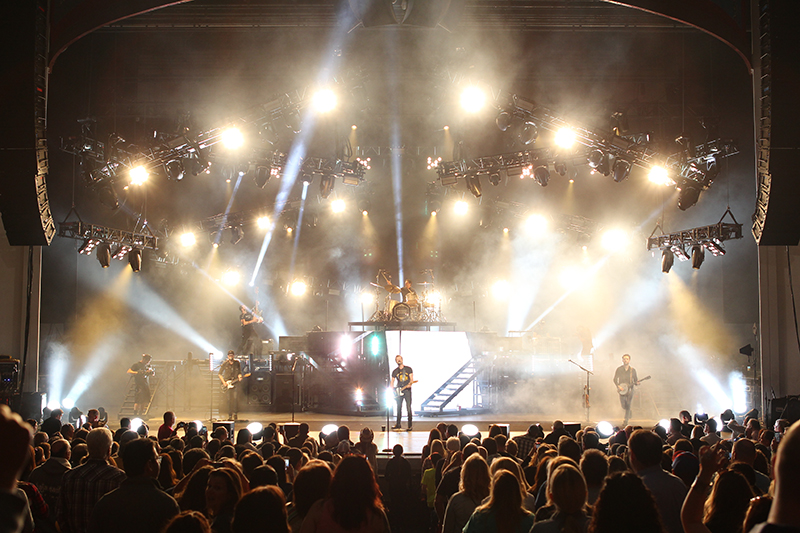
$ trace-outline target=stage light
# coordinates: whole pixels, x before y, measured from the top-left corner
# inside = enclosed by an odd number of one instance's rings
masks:
[[[484,107],[486,100],[486,94],[480,89],[473,86],[468,86],[461,92],[460,103],[463,109],[469,113],[477,113]]]
[[[133,418],[130,422],[130,427],[131,431],[137,432],[139,428],[143,425],[143,421],[142,419],[137,417],[138,418]]]
[[[554,168],[557,174],[558,173],[562,177],[566,175],[567,171],[567,166],[566,162],[560,161],[556,161],[554,164]],[[569,182],[572,183],[575,181],[571,179],[570,178]]]
[[[266,229],[268,228],[270,224],[270,220],[268,216],[262,216],[257,219],[257,226],[262,229]]]
[[[460,200],[455,203],[454,208],[454,212],[458,215],[464,215],[468,212],[469,208],[469,207],[466,201]]]
[[[669,431],[670,427],[670,421],[667,419],[661,419],[660,421],[659,419],[658,425],[665,429],[665,430]]]
[[[180,237],[180,242],[182,246],[186,247],[190,247],[196,245],[196,237],[194,233],[190,232],[185,232]]]
[[[332,212],[336,213],[340,213],[345,211],[346,205],[345,201],[342,199],[337,199],[331,202],[331,208]]]
[[[626,231],[619,229],[612,229],[607,231],[602,235],[601,240],[602,245],[607,251],[612,252],[618,251],[626,248],[629,244],[630,239],[628,234]]]
[[[363,401],[363,390],[360,388],[356,388],[354,394],[354,399],[356,403],[356,404],[361,405]]]
[[[610,172],[609,165],[609,159],[608,154],[598,149],[594,149],[588,156],[588,165],[594,170],[607,176]]]
[[[239,243],[243,239],[244,235],[244,229],[240,226],[235,226],[231,228],[231,234],[230,243],[234,245]]]
[[[130,183],[133,185],[140,186],[148,180],[149,174],[147,170],[144,165],[138,165],[130,169],[129,173],[130,179]]]
[[[237,271],[233,270],[227,270],[222,274],[221,280],[223,284],[229,286],[233,286],[238,285],[240,279],[240,275]]]
[[[550,177],[549,169],[545,166],[537,166],[533,171],[533,178],[540,186],[544,187],[548,185]]]
[[[504,132],[508,130],[511,125],[512,121],[512,115],[505,111],[501,111],[496,118],[496,124],[499,129]]]
[[[614,432],[613,425],[606,421],[602,421],[597,424],[596,428],[595,428],[598,434],[601,438],[609,438]]]
[[[529,145],[533,143],[538,135],[538,128],[536,124],[530,121],[526,121],[519,127],[516,135],[520,142],[525,145]]]
[[[555,144],[559,147],[565,149],[570,149],[574,146],[576,138],[575,132],[569,128],[561,128],[555,133],[554,140]]]
[[[663,273],[669,273],[671,269],[674,264],[674,253],[670,249],[666,248],[662,251],[661,268]]]
[[[57,409],[61,407],[60,403],[56,400],[51,400],[47,402],[47,406],[50,410],[54,410]]]
[[[576,266],[564,268],[559,276],[559,281],[562,287],[567,290],[573,290],[578,288],[586,282],[588,278],[588,273],[583,269]]]
[[[290,292],[294,296],[300,296],[304,295],[307,289],[307,284],[302,281],[296,281],[291,284]]]
[[[509,232],[509,228],[508,227],[504,227],[503,229],[503,233],[506,234],[510,233]]]
[[[313,174],[306,173],[302,173],[301,178],[302,182],[307,185],[311,184],[313,181]]]
[[[373,333],[371,337],[370,344],[370,349],[372,356],[376,356],[380,355],[381,349],[381,337],[377,334]]]
[[[128,254],[128,261],[131,268],[133,272],[140,272],[142,264],[142,255],[143,251],[137,248],[133,248]]]
[[[627,160],[621,159],[616,159],[613,169],[613,178],[615,182],[621,182],[628,178],[631,168],[631,164]]]
[[[339,351],[342,358],[348,358],[352,354],[353,348],[353,344],[352,340],[349,336],[345,334],[340,337],[339,342]]]
[[[312,103],[316,111],[320,113],[327,113],[333,110],[337,104],[337,96],[331,89],[323,89],[316,92],[312,97]]]
[[[108,268],[110,264],[111,255],[110,246],[107,242],[101,242],[96,248],[96,255],[97,259],[103,268]]]
[[[352,130],[356,130],[357,129],[357,125],[353,124],[351,127]]]
[[[440,304],[442,298],[441,294],[437,291],[432,291],[426,295],[424,301],[428,306],[435,307]]]
[[[501,180],[499,172],[491,172],[488,179],[491,185],[495,186],[499,185]]]
[[[481,186],[480,177],[479,175],[467,175],[465,178],[465,183],[467,188],[476,198],[480,198],[482,194]]]
[[[704,261],[704,257],[705,253],[703,247],[700,245],[694,245],[692,248],[691,258],[692,262],[692,269],[699,269]]]
[[[443,125],[443,130],[445,131],[449,131],[450,127],[449,129],[449,125],[445,125],[444,127]]]
[[[65,398],[61,401],[61,405],[62,405],[64,409],[71,409],[75,407],[75,403],[74,399],[70,398]]]
[[[510,292],[510,286],[507,280],[497,280],[492,286],[492,294],[495,299],[502,301],[504,301],[508,299]]]
[[[395,403],[395,391],[393,387],[386,387],[384,394],[384,402],[387,408],[387,409]]]
[[[257,165],[253,174],[254,181],[259,188],[263,189],[269,181],[273,175],[273,168],[268,165]]]
[[[292,234],[293,230],[294,229],[290,226],[287,226],[286,229],[286,233],[290,235]]]
[[[198,431],[199,432],[204,426],[201,420],[194,420],[196,421],[193,421]]]
[[[338,429],[338,425],[334,424],[326,424],[322,429],[321,431],[322,435],[326,436],[326,437],[335,433],[337,433]]]
[[[678,201],[678,208],[684,211],[690,207],[694,206],[698,201],[701,190],[700,184],[690,180],[685,180],[679,188]]]
[[[480,432],[478,428],[473,424],[466,424],[462,426],[461,431],[462,434],[470,438],[477,437],[479,438]]]
[[[320,178],[319,191],[321,198],[327,199],[331,193],[334,187],[335,183],[335,177],[331,175],[325,175]]]
[[[373,292],[369,291],[366,291],[361,293],[361,303],[365,305],[369,305],[375,302],[375,296]]]
[[[652,182],[656,184],[666,186],[670,185],[674,185],[674,181],[669,177],[669,174],[666,168],[657,165],[650,168],[648,175],[648,179]]]
[[[176,159],[168,162],[165,167],[166,172],[169,179],[177,181],[181,181],[185,176],[185,169],[183,163],[180,159]]]
[[[263,427],[263,425],[259,422],[251,422],[251,423],[247,425],[246,429],[252,434],[254,435],[262,431]]]
[[[548,219],[544,216],[540,214],[535,214],[528,217],[526,221],[526,228],[530,231],[539,233],[547,230],[548,224]]]
[[[242,147],[244,143],[244,137],[242,133],[238,128],[233,127],[227,129],[223,131],[221,137],[222,143],[225,148],[230,150],[234,150],[238,149]]]

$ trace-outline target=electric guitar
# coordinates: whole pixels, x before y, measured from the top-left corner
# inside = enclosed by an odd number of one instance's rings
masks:
[[[236,388],[236,387],[241,381],[237,379],[232,379],[225,382],[221,384],[221,390],[224,392],[228,390]],[[248,373],[243,375],[242,374],[242,379],[252,376]]]
[[[641,382],[652,378],[649,374],[648,376],[640,379],[631,385],[623,383],[617,386],[618,394],[621,395],[625,395],[629,394],[634,386],[638,386]]]
[[[418,382],[418,380],[415,380],[402,387],[394,387],[395,393],[395,397],[398,398],[402,396],[403,395],[403,391],[410,388],[413,384]]]

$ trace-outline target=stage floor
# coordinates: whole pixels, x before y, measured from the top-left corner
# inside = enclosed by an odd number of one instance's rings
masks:
[[[295,413],[294,422],[304,422],[309,424],[310,434],[316,438],[323,427],[328,424],[347,425],[351,431],[351,440],[357,441],[359,431],[366,426],[375,432],[375,442],[379,450],[389,450],[396,444],[402,444],[406,453],[420,453],[428,438],[428,434],[439,422],[452,423],[460,428],[466,424],[474,424],[485,437],[491,424],[508,424],[511,437],[525,433],[530,424],[540,423],[547,434],[552,428],[552,423],[558,416],[547,419],[541,416],[531,419],[520,413],[506,414],[498,413],[465,415],[459,416],[415,417],[412,431],[406,431],[406,418],[403,419],[403,430],[387,430],[386,418],[377,416],[335,415],[312,412]],[[265,425],[271,422],[282,424],[292,422],[292,412],[278,413],[270,413],[241,411],[234,426],[236,431],[245,427],[252,422],[259,422]],[[203,412],[198,411],[176,413],[179,421],[201,420],[209,429],[216,420],[209,420],[207,411]],[[647,428],[655,425],[659,421],[650,419],[632,419],[629,424]],[[162,421],[161,417],[146,417],[151,432],[155,432]],[[565,423],[580,423],[582,428],[588,425],[593,426],[602,420],[594,420],[587,424],[585,420],[561,419]],[[623,421],[608,419],[611,424],[618,425]],[[395,419],[390,419],[388,428],[394,425]]]

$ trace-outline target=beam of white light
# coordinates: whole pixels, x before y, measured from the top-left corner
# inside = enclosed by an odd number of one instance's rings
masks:
[[[302,192],[300,208],[298,213],[297,228],[294,239],[290,264],[289,275],[289,279],[294,279],[294,270],[299,240],[301,234],[304,211],[309,183],[304,183]]]
[[[72,386],[65,397],[70,399],[77,403],[82,395],[102,373],[106,371],[106,365],[109,361],[113,361],[117,352],[123,348],[121,339],[115,336],[111,336],[104,339],[94,347],[85,363],[82,371],[74,381]]]
[[[400,152],[401,151],[397,150],[392,153],[391,160],[391,164],[393,195],[395,207],[395,223],[397,243],[398,267],[399,276],[396,285],[403,285],[404,275],[404,259],[402,201],[402,164]],[[397,116],[393,116],[392,133],[393,146],[400,146],[400,136]]]
[[[529,313],[547,276],[555,255],[556,238],[551,235],[540,234],[526,235],[515,235],[512,244],[512,273],[510,283],[513,288],[509,297],[507,327],[507,331],[518,331],[523,329],[525,320]]]
[[[240,185],[243,177],[242,173],[237,173],[237,179],[225,210],[221,223],[219,227],[223,229],[227,226],[227,222],[228,216],[232,207]],[[218,246],[223,236],[223,231],[215,232],[215,239],[212,245]],[[209,257],[209,262],[211,259]]]
[[[713,412],[720,412],[729,408],[732,404],[732,400],[726,393],[722,385],[716,377],[708,370],[704,368],[694,369],[693,374],[698,382],[713,398],[717,404]],[[706,357],[704,355],[700,357]]]
[[[729,385],[733,402],[732,408],[735,413],[740,414],[744,414],[748,410],[746,394],[746,384],[744,379],[742,373],[738,371],[734,371],[729,374]]]
[[[68,366],[71,356],[69,350],[63,345],[56,342],[50,343],[48,358],[49,364],[47,380],[48,392],[50,401],[60,402],[62,398],[63,387],[69,366]]]

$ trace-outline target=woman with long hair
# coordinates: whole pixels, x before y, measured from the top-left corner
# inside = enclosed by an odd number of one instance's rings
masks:
[[[464,527],[477,506],[489,495],[491,479],[486,461],[478,453],[472,453],[463,464],[460,475],[459,491],[451,497],[447,505],[444,518],[442,533],[461,533]]]
[[[550,476],[547,490],[548,504],[555,506],[555,512],[550,519],[536,523],[530,533],[585,533],[587,529],[589,518],[586,507],[587,489],[583,476],[579,469],[569,464],[563,464],[555,469]]]
[[[299,532],[302,524],[311,507],[315,502],[324,498],[328,493],[332,477],[331,469],[326,462],[318,460],[311,460],[297,473],[293,487],[293,501],[287,507],[289,526],[293,532]]]
[[[381,493],[371,467],[363,456],[349,455],[341,460],[333,473],[328,498],[316,502],[310,509],[300,529],[301,533],[339,533],[357,531],[361,533],[389,533],[389,524],[381,502]]]
[[[487,503],[477,507],[464,528],[463,533],[526,533],[530,531],[534,521],[534,516],[522,507],[523,495],[523,490],[517,477],[507,470],[500,470],[493,476],[490,497]]]
[[[212,521],[211,526],[213,533],[226,533],[231,531],[231,522],[235,505],[242,495],[242,486],[239,478],[234,471],[228,468],[218,468],[209,473],[205,494],[206,498],[206,514]]]
[[[535,503],[536,497],[529,492],[530,488],[526,480],[523,472],[519,464],[513,459],[509,457],[501,457],[494,460],[491,465],[490,472],[492,476],[499,470],[507,470],[517,477],[524,492],[523,503],[524,508],[531,512],[536,512]]]
[[[653,495],[636,474],[627,471],[615,473],[606,478],[605,483],[599,494],[588,529],[588,533],[665,533]]]
[[[210,525],[204,515],[197,511],[183,511],[172,519],[165,527],[162,533],[211,533]]]
[[[256,531],[268,531],[276,533],[289,533],[289,528],[284,496],[282,490],[276,486],[269,486],[258,488],[242,496],[235,507],[231,528],[234,533],[250,533]]]
[[[179,504],[181,511],[196,511],[205,514],[206,510],[205,492],[208,481],[209,474],[214,469],[210,465],[206,465],[195,470],[189,477],[188,481],[184,486],[181,492],[176,494],[175,497]]]

